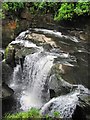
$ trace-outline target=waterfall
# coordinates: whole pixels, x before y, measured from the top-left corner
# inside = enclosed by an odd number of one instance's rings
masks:
[[[23,66],[23,72],[21,69],[21,65],[17,65],[14,69],[13,75],[13,79],[10,83],[10,87],[15,90],[15,93],[20,96],[18,96],[17,99],[19,99],[21,105],[21,109],[25,111],[26,110],[30,109],[32,107],[39,108],[49,100],[49,96],[48,85],[49,80],[48,78],[52,65],[53,67],[54,58],[56,58],[56,55],[44,51],[43,47],[37,46],[33,43],[26,40],[25,41],[21,39],[15,39],[17,40],[13,41],[10,43],[11,45],[16,44],[20,44],[22,46],[31,48],[33,47],[37,50],[36,52],[32,54],[26,55]]]
[[[23,107],[20,107],[24,110],[29,108],[30,109],[32,107],[40,108],[49,98],[48,87],[48,77],[50,70],[53,65],[53,63],[55,56],[51,55],[48,53],[43,52],[41,51],[42,52],[37,52],[33,54],[26,56],[24,63],[23,72],[23,82],[24,86],[28,86],[24,88],[22,96],[20,102],[21,100],[21,106]]]
[[[20,76],[19,73],[20,75],[20,70],[21,66],[18,64],[14,69],[12,77],[12,81],[11,79],[10,84],[9,86],[13,89],[16,89],[17,88],[19,84],[18,84],[20,80]]]
[[[77,52],[78,48],[80,47],[80,44],[77,38],[73,36],[68,36],[64,35],[61,33],[56,31],[43,29],[31,29],[21,33],[15,40],[10,43],[10,45],[13,45],[20,46],[19,51],[17,47],[16,54],[17,52],[16,57],[22,60],[23,56],[26,57],[21,65],[18,61],[18,63],[14,69],[12,77],[12,79],[10,82],[10,87],[15,91],[14,94],[15,101],[19,103],[19,106],[16,102],[15,107],[16,111],[26,111],[33,107],[41,109],[41,111],[40,111],[43,115],[47,114],[51,116],[53,116],[54,111],[55,112],[59,112],[61,117],[64,118],[71,118],[73,114],[76,109],[77,105],[80,105],[80,97],[87,96],[88,94],[88,89],[81,85],[80,86],[78,81],[78,77],[82,78],[81,73],[79,69],[79,68],[82,70],[78,63],[77,58],[73,53],[73,52]],[[45,35],[55,40],[58,45],[54,48],[52,47],[51,46],[49,50],[46,46],[46,49],[44,45],[49,45],[45,43],[36,39],[35,40],[27,37],[29,34],[30,36],[32,32]],[[55,93],[56,98],[51,99],[50,97],[51,93],[49,93],[49,90],[53,90]],[[76,83],[72,82],[76,79]],[[58,47],[60,44],[60,48]],[[36,44],[32,43],[35,42]],[[76,74],[73,73],[76,72]],[[79,75],[80,72],[80,76]]]

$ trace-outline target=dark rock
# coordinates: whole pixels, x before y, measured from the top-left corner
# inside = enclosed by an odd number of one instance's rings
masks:
[[[67,81],[65,81],[62,77],[62,75],[65,75],[67,70],[67,72],[71,71],[71,67],[70,66],[66,66],[66,69],[64,69],[61,67],[65,65],[60,64],[56,64],[52,67],[51,71],[49,83],[49,89],[55,90],[53,91],[57,94],[55,94],[56,96],[69,93],[71,91],[72,87],[73,86],[69,80]]]
[[[53,47],[49,44],[44,44],[43,47],[46,51],[50,51],[52,48]]]
[[[6,63],[10,65],[11,67],[15,67],[17,63],[18,65],[19,61],[20,61],[24,58],[26,58],[24,57],[35,52],[39,49],[37,48],[26,46],[24,46],[25,44],[25,42],[27,42],[28,41],[20,41],[16,42],[18,41],[12,41],[7,47],[5,51],[5,59]],[[30,44],[29,41],[28,42],[28,43],[26,43],[28,46]]]
[[[20,16],[22,19],[31,20],[31,13],[30,13],[28,8],[27,7],[21,12],[21,16]]]
[[[4,56],[3,52],[0,51],[0,60],[1,62],[4,58]]]
[[[4,19],[2,22],[2,39],[3,39],[2,43],[2,47],[5,48],[6,48],[7,45],[14,39],[15,39],[16,35],[15,32],[17,25],[17,24],[16,20],[12,20],[6,19],[8,20]]]
[[[2,81],[6,83],[8,83],[11,77],[13,72],[13,68],[11,67],[7,64],[5,63],[7,62],[3,61],[1,62],[2,66]]]
[[[12,96],[14,92],[8,85],[3,82],[2,85],[2,100],[4,100],[8,99]]]
[[[65,81],[59,76],[55,75],[52,75],[50,78],[49,85],[49,89],[51,89],[55,92],[55,96],[62,95],[66,94],[70,92],[72,88],[72,85]]]
[[[37,48],[29,47],[31,48],[25,47],[20,48],[22,49],[15,48],[16,51],[15,56],[15,60],[18,58],[22,58],[23,56],[27,56],[27,55],[35,53],[37,50]]]
[[[20,58],[20,62],[22,70],[23,70],[23,65],[25,57],[26,56],[22,56],[22,58]]]
[[[86,118],[86,114],[85,114],[83,109],[79,106],[77,105],[75,110],[72,116],[72,119],[75,120],[88,120]]]
[[[88,58],[88,54],[84,53],[80,53],[78,54],[79,53],[75,54],[76,60],[76,62],[72,62],[74,61],[67,58],[60,58],[58,59],[57,57],[57,61],[55,58],[55,65],[52,67],[51,74],[55,74],[55,76],[58,80],[59,76],[62,78],[62,79],[71,84],[81,84],[88,88],[90,88],[89,79],[88,81],[89,77],[89,70],[90,66],[88,64],[88,60],[89,62]]]
[[[56,94],[54,90],[53,89],[49,89],[50,95],[50,97],[51,99],[56,96]]]
[[[86,116],[90,116],[90,94],[82,96],[79,96],[80,105],[83,109],[84,113],[85,111]],[[89,94],[89,89],[88,92]]]

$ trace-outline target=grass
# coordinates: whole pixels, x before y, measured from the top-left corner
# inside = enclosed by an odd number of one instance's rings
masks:
[[[39,110],[34,108],[32,108],[27,112],[22,112],[14,114],[9,114],[5,115],[5,117],[1,120],[59,120],[61,119],[57,117],[59,117],[57,112],[54,113],[54,116],[56,116],[52,118],[48,116],[49,115],[43,116],[41,115]]]
[[[37,118],[41,118],[41,116],[39,112],[39,110],[33,108],[31,109],[27,112],[22,112],[14,114],[9,114],[5,115],[5,117],[1,120],[16,120],[14,119],[19,120],[33,120]]]

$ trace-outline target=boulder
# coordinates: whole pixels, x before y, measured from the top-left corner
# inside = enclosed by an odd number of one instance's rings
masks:
[[[8,83],[11,77],[13,72],[13,68],[11,67],[3,60],[0,64],[2,64],[2,81],[6,83]]]
[[[9,99],[13,94],[14,92],[8,85],[3,82],[2,85],[2,96],[0,96],[2,99],[3,100]]]
[[[71,84],[63,80],[60,76],[57,76],[57,75],[53,75],[50,77],[50,81],[49,81],[49,89],[50,89],[50,92],[51,93],[50,96],[53,96],[53,93],[54,93],[54,96],[59,96],[59,95],[63,95],[69,93],[71,91],[72,88],[72,85]],[[51,91],[51,90],[53,90]],[[54,91],[52,92],[52,91]]]
[[[73,68],[71,66],[59,64],[55,64],[51,69],[51,71],[49,83],[49,89],[54,91],[55,92],[55,96],[63,95],[69,93],[71,90],[73,86],[72,81],[73,83],[72,79],[69,79],[67,82],[65,79],[64,80],[62,76],[64,76],[64,75],[69,73]]]
[[[22,40],[17,40],[19,41],[12,41],[7,47],[5,51],[5,59],[6,63],[10,65],[12,68],[16,66],[17,62],[18,64],[21,58],[22,59],[26,56],[30,54],[32,54],[38,50],[39,48],[35,46],[37,45],[33,45],[35,44],[28,42],[30,41],[24,40],[26,41]]]
[[[53,67],[52,66],[51,74],[54,74],[55,72],[55,76],[54,78],[56,77],[57,80],[59,78],[59,75],[62,79],[71,84],[81,84],[88,88],[90,88],[90,84],[87,84],[90,82],[88,81],[89,75],[89,70],[88,61],[88,57],[89,55],[85,53],[76,53],[78,54],[74,54],[74,55],[76,59],[77,60],[71,60],[68,58],[56,58],[54,62],[55,63]]]

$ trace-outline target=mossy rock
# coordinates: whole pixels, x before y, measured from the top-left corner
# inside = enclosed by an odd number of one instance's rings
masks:
[[[29,48],[23,47],[21,49],[16,51],[15,56],[16,59],[17,57],[20,58],[23,56],[24,56],[35,53],[36,51],[36,49],[32,47],[33,48]]]
[[[30,47],[25,47],[23,46],[19,43],[14,43],[16,44],[10,43],[7,47],[5,51],[5,57],[4,57],[7,64],[8,64],[12,67],[16,66],[17,63],[19,63],[19,60],[24,57],[30,54],[32,54],[36,52],[37,52],[38,48]]]
[[[5,51],[5,59],[6,63],[10,65],[10,66],[14,66],[15,62],[15,49],[12,45],[8,45]]]

